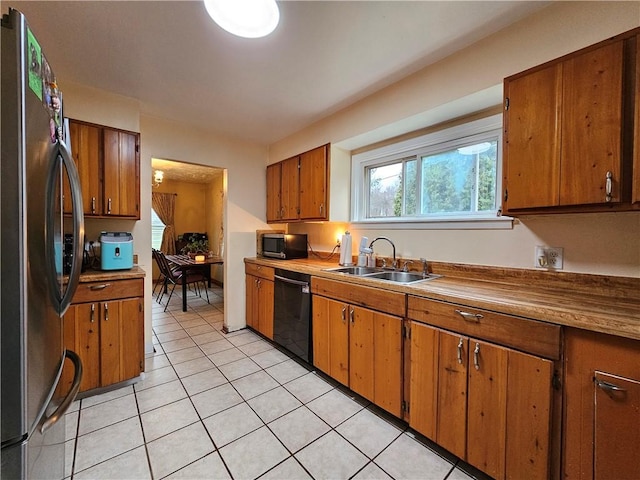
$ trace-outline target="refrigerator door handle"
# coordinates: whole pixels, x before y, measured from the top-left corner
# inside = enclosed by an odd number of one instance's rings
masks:
[[[40,432],[43,433],[60,420],[65,415],[71,404],[76,398],[78,393],[83,374],[83,369],[80,357],[74,352],[70,350],[65,350],[65,357],[71,360],[75,368],[75,372],[74,377],[70,391],[55,411],[45,419],[40,428]]]
[[[81,271],[84,246],[84,219],[81,187],[77,168],[66,145],[63,141],[59,139],[53,151],[53,157],[47,183],[46,200],[47,206],[45,234],[45,240],[47,247],[46,253],[48,257],[48,269],[52,292],[55,292],[55,300],[59,315],[63,316],[70,304],[78,284]],[[61,181],[59,169],[60,165],[67,173],[71,195],[73,222],[73,234],[74,240],[72,265],[66,289],[61,294],[56,263],[55,224],[56,206],[62,211],[62,205],[53,205],[57,188],[61,188],[57,183]],[[61,165],[57,160],[61,159]]]

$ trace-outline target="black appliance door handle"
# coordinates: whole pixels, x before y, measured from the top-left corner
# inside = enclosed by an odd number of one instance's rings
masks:
[[[308,287],[310,283],[303,281],[299,281],[291,279],[286,278],[278,275],[274,275],[274,278],[280,281],[291,284],[299,286],[304,286]]]
[[[56,423],[65,415],[71,404],[76,399],[79,389],[83,374],[83,369],[80,357],[74,352],[70,350],[65,350],[65,357],[71,360],[75,368],[75,373],[71,388],[69,392],[57,409],[49,416],[45,420],[41,425],[40,432],[43,433],[46,431]]]

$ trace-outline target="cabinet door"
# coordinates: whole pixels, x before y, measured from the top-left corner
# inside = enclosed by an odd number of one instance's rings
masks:
[[[111,129],[103,128],[104,157],[104,215],[126,216],[139,218],[139,163],[137,153],[137,135]]]
[[[595,408],[594,425],[594,479],[601,480],[613,478],[622,479],[629,479],[640,478],[640,457],[638,449],[640,445],[640,380],[631,379],[596,371],[594,381],[595,392],[594,397]]]
[[[366,309],[349,306],[349,383],[350,389],[359,394],[370,401],[374,401],[374,312],[370,310]]]
[[[508,349],[507,409],[506,456],[506,478],[516,479],[523,478],[544,480],[552,477],[550,469],[550,448],[553,392],[552,388],[553,374],[553,362],[545,359]]]
[[[508,108],[505,112],[504,163],[505,211],[524,208],[553,206],[557,205],[559,197],[560,157],[560,97],[562,89],[562,69],[560,65],[554,65],[538,71],[505,82],[505,96],[508,100]]]
[[[438,394],[439,335],[436,329],[415,321],[411,321],[411,332],[410,339],[411,343],[410,354],[410,426],[432,440],[436,441],[436,422],[437,416]],[[464,375],[466,382],[466,371]]]
[[[65,348],[76,352],[82,361],[83,369],[83,375],[80,386],[81,392],[100,386],[100,366],[98,304],[81,304],[70,306],[63,318],[64,328],[64,342]],[[65,366],[61,383],[64,387],[63,391],[68,392],[73,381],[74,369],[68,360],[69,366]]]
[[[562,166],[560,192],[560,205],[572,205],[614,202],[621,202],[622,127],[623,57],[623,42],[619,41],[571,58],[563,63]],[[607,197],[607,174],[611,175],[611,195]]]
[[[374,362],[373,366],[374,380],[374,403],[397,417],[402,417],[403,384],[402,318],[374,311],[373,317],[374,335]]]
[[[258,329],[262,334],[271,339],[273,339],[274,316],[274,283],[275,282],[263,279],[258,279],[258,303],[257,307],[258,313]]]
[[[480,469],[494,478],[499,479],[505,478],[505,455],[507,380],[507,349],[477,340],[469,340],[469,350],[468,403],[467,412],[467,461]]]
[[[70,120],[69,124],[71,148],[73,157],[77,165],[80,182],[82,189],[82,196],[85,215],[102,215],[102,194],[101,190],[102,182],[101,135],[100,127],[77,122]],[[66,184],[65,193],[65,212],[71,212],[71,197]]]
[[[81,359],[83,367],[83,375],[80,388],[80,391],[86,391],[100,386],[100,334],[99,309],[101,304],[95,303],[86,303],[71,306],[65,315],[65,322],[68,317],[75,316],[75,338],[76,348],[74,349]]]
[[[305,153],[300,156],[300,176],[299,180],[300,204],[300,219],[328,219],[327,203],[328,171],[327,146],[322,146]]]
[[[284,221],[291,220],[297,220],[299,217],[299,158],[298,156],[282,161],[281,181],[281,210],[282,214],[280,220]]]
[[[246,326],[256,329],[258,328],[258,321],[256,307],[258,301],[257,296],[258,295],[257,288],[257,278],[251,275],[246,275],[245,279],[246,293]]]
[[[313,360],[315,366],[344,385],[349,385],[349,329],[348,325],[349,305],[316,295],[312,297],[313,326],[312,324]]]
[[[267,222],[274,222],[279,221],[281,214],[281,187],[282,163],[277,163],[267,166],[266,172],[267,192],[267,207],[266,216]]]
[[[139,298],[133,298],[121,301],[121,325],[120,334],[121,356],[120,360],[121,370],[121,380],[127,380],[138,376],[144,369],[144,325],[143,300]]]
[[[437,443],[441,445],[455,455],[464,459],[466,455],[467,421],[467,347],[469,343],[466,337],[440,330],[436,332],[439,338],[438,392],[436,438]]]
[[[327,374],[330,374],[330,357],[329,334],[329,300],[323,296],[312,295],[312,313],[313,317],[312,326],[313,362],[315,367]]]
[[[120,340],[121,322],[120,307],[123,301],[100,302],[101,315],[100,324],[100,366],[101,386],[107,386],[122,380],[120,372],[121,347]]]

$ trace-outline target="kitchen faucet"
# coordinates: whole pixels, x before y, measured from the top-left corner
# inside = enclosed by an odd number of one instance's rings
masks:
[[[374,243],[379,240],[385,240],[390,243],[393,249],[393,254],[392,269],[396,270],[397,266],[396,253],[396,248],[393,242],[387,237],[377,237],[369,243],[369,248],[372,249]],[[383,267],[384,269],[384,264]]]

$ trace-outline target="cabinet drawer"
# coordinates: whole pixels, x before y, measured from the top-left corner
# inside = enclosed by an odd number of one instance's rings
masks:
[[[312,277],[312,293],[317,294],[356,305],[384,312],[393,315],[404,317],[406,310],[406,295],[402,293],[348,283],[330,280],[317,277]]]
[[[534,320],[520,318],[479,309],[412,296],[408,296],[407,316],[411,319],[473,337],[490,341],[551,359],[559,360],[561,352],[561,327]]]
[[[245,274],[256,276],[268,280],[274,280],[274,268],[252,263],[245,263]]]
[[[105,301],[124,298],[143,297],[144,293],[144,282],[142,278],[137,279],[133,279],[109,281],[80,283],[74,295],[72,303],[76,304],[81,303]]]

